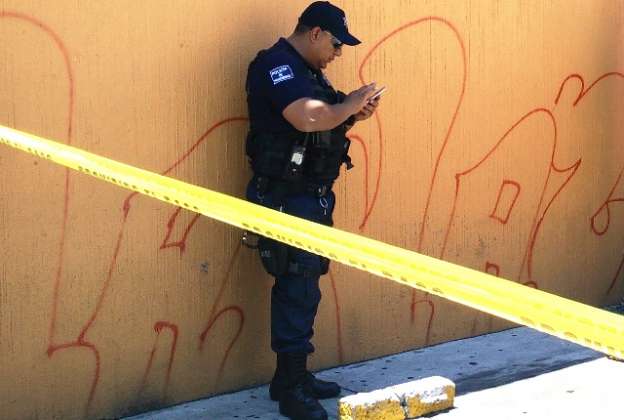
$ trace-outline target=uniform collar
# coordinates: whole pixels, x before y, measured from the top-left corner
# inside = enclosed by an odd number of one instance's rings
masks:
[[[304,58],[285,38],[281,37],[278,41],[278,44],[282,45],[291,52],[299,58],[309,69],[312,73],[316,75],[324,78],[324,76],[321,70],[320,69],[318,70],[309,65],[309,64]]]

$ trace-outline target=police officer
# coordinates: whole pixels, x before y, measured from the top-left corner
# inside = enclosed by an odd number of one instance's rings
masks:
[[[249,66],[246,85],[250,126],[246,148],[254,175],[248,186],[246,195],[248,200],[286,213],[331,226],[335,197],[331,189],[342,165],[351,166],[348,150],[350,142],[345,135],[354,123],[371,117],[378,104],[378,99],[368,101],[375,88],[374,84],[363,86],[347,95],[334,89],[322,71],[337,57],[341,56],[343,45],[355,46],[361,42],[349,33],[346,17],[342,10],[326,1],[317,1],[308,6],[300,17],[294,32],[287,39],[281,38],[269,49],[261,51]],[[271,348],[277,355],[277,367],[270,385],[270,398],[279,401],[280,413],[294,419],[327,419],[327,414],[317,399],[337,397],[341,391],[337,383],[317,380],[306,368],[307,356],[315,350],[311,342],[314,320],[320,300],[319,278],[328,271],[329,259],[262,237],[258,244],[262,265],[275,279],[271,299]]]

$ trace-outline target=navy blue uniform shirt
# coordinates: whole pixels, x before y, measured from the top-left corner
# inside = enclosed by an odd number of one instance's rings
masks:
[[[306,97],[314,97],[315,83],[319,83],[325,86],[329,85],[322,72],[309,66],[303,58],[291,44],[285,38],[280,38],[274,45],[267,50],[261,51],[249,66],[246,85],[249,117],[251,131],[277,133],[294,130],[292,126],[282,115],[283,110],[294,101]]]

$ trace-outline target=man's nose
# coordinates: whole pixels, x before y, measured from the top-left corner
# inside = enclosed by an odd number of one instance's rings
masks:
[[[342,47],[338,48],[335,48],[334,51],[334,55],[340,57],[342,54]]]

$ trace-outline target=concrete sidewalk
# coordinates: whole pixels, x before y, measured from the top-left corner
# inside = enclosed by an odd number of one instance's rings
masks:
[[[369,391],[413,380],[436,375],[447,377],[456,383],[457,398],[453,409],[434,415],[438,420],[515,419],[623,419],[624,415],[621,407],[624,376],[624,363],[607,359],[599,353],[528,328],[517,328],[506,331],[452,342],[319,372],[317,376],[324,379],[338,381],[343,387],[343,395]],[[286,419],[279,415],[277,404],[269,399],[267,385],[256,388],[206,399],[132,417],[131,420],[234,419]],[[337,399],[322,401],[332,419],[336,419]]]

